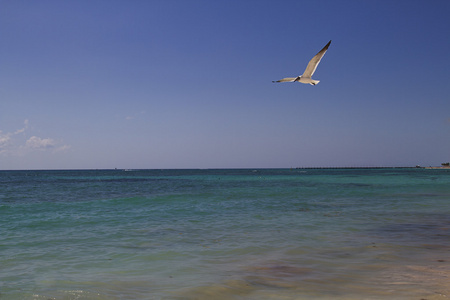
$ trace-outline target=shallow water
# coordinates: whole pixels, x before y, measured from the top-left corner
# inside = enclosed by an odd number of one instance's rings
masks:
[[[126,172],[122,170],[90,171],[0,171],[0,299],[331,299],[448,299],[450,295],[450,172],[444,170],[396,169],[262,170],[138,170]]]

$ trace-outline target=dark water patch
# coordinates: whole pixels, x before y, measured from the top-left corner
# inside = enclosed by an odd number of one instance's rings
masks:
[[[441,245],[446,245],[450,246],[450,219],[446,216],[441,216],[439,223],[437,220],[433,222],[402,223],[382,225],[371,232],[375,234],[380,238],[391,240],[397,242],[402,242],[414,244],[425,244],[433,242],[434,243],[438,242]]]

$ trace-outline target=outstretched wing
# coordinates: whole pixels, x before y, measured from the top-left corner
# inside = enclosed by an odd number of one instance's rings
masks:
[[[307,78],[311,78],[315,71],[322,58],[326,52],[328,48],[331,43],[331,40],[330,40],[323,49],[318,52],[310,61],[307,66],[302,76],[303,77]]]
[[[291,77],[287,78],[284,78],[277,81],[272,81],[273,83],[280,82],[293,82],[298,78],[296,77],[289,78]]]

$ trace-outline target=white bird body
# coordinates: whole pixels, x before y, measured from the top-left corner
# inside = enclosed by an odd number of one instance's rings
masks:
[[[325,47],[316,54],[309,62],[303,74],[299,76],[295,77],[289,77],[281,79],[277,81],[272,81],[275,82],[299,82],[301,83],[315,85],[321,81],[317,80],[314,80],[311,78],[315,71],[316,71],[317,67],[328,48],[331,43],[331,39]]]

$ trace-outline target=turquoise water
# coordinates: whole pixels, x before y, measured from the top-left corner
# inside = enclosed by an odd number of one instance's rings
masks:
[[[446,170],[400,169],[326,169],[320,170],[259,169],[255,170],[163,170],[39,171],[0,171],[0,299],[448,299],[450,292],[450,172]]]

